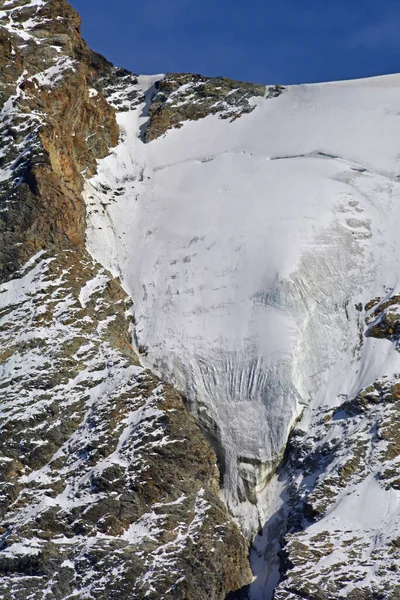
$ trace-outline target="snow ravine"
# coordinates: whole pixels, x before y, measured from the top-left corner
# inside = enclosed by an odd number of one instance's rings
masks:
[[[232,122],[213,116],[188,123],[145,145],[138,136],[146,121],[144,104],[118,115],[122,135],[121,144],[99,163],[98,176],[87,182],[86,195],[89,212],[88,247],[97,260],[120,276],[126,289],[134,298],[137,342],[143,353],[142,360],[184,392],[204,425],[212,432],[220,447],[224,498],[245,529],[253,530],[264,517],[262,503],[254,504],[284,449],[290,430],[306,404],[335,405],[339,394],[351,395],[383,375],[399,370],[399,356],[394,349],[373,339],[360,340],[359,314],[354,305],[398,291],[400,244],[397,225],[400,221],[400,75],[359,81],[291,87],[276,99],[255,99],[256,110]],[[149,91],[156,78],[141,77],[138,84]]]

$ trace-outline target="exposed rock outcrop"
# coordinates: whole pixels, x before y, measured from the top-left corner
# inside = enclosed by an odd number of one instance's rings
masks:
[[[111,70],[111,66],[106,60],[90,51],[79,35],[80,17],[65,1],[51,0],[42,3],[26,2],[20,0],[13,3],[0,13],[0,42],[3,50],[0,54],[0,97],[2,105],[0,113],[1,152],[0,163],[1,175],[0,252],[0,272],[2,277],[9,275],[34,253],[53,244],[60,248],[78,248],[84,246],[85,232],[85,210],[81,197],[83,181],[81,173],[94,173],[96,159],[106,155],[110,147],[118,142],[118,131],[114,111],[100,94],[90,91],[94,78]]]
[[[130,304],[118,283],[85,253],[70,251],[58,254],[42,254],[15,278],[0,287],[2,368],[1,384],[1,512],[0,596],[16,600],[50,596],[56,600],[85,593],[94,598],[205,598],[219,599],[248,581],[247,544],[218,498],[219,476],[214,453],[185,408],[181,396],[139,365],[131,347],[125,312]]]
[[[396,519],[396,494],[400,487],[400,384],[399,375],[378,380],[352,398],[347,398],[335,409],[319,409],[315,412],[310,430],[294,429],[287,450],[287,470],[291,479],[289,509],[281,557],[282,580],[273,597],[279,600],[293,600],[300,597],[312,600],[322,600],[334,598],[349,598],[353,600],[369,600],[375,598],[398,599],[400,595],[398,576],[400,565],[399,531]],[[397,343],[397,315],[399,296],[393,296],[384,301],[376,299],[365,306],[366,335]]]
[[[200,119],[212,114],[218,114],[219,118],[234,120],[244,114],[251,112],[255,108],[254,97],[277,97],[284,89],[281,85],[267,88],[263,85],[239,82],[226,78],[219,77],[209,78],[200,75],[172,73],[166,76],[155,84],[155,89],[149,109],[149,123],[144,133],[144,140],[148,142],[166,133],[169,129],[181,127],[184,121]]]

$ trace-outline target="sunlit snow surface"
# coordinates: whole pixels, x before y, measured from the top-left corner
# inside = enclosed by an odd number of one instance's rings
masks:
[[[121,144],[99,163],[98,176],[87,182],[86,195],[89,211],[88,246],[95,258],[119,276],[134,300],[137,341],[145,362],[182,390],[202,419],[219,436],[225,456],[224,496],[237,515],[251,520],[246,495],[263,487],[267,473],[280,457],[292,425],[306,404],[337,404],[338,394],[353,394],[385,373],[392,375],[399,366],[398,353],[389,345],[377,340],[364,340],[355,304],[398,291],[400,199],[400,75],[360,81],[291,87],[275,99],[255,99],[256,109],[231,123],[212,116],[168,132],[165,136],[145,145],[139,138],[139,129],[147,124],[144,105],[118,116],[122,134]],[[138,83],[146,91],[156,78],[141,77]]]

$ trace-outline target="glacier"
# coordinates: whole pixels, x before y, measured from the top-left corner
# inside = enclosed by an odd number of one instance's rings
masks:
[[[85,196],[88,208],[87,246],[93,256],[120,279],[134,301],[135,342],[143,363],[179,389],[218,450],[223,498],[245,531],[255,531],[271,510],[271,501],[262,494],[284,452],[289,433],[300,418],[303,430],[308,428],[312,406],[336,406],[340,397],[353,395],[383,375],[392,376],[399,368],[399,354],[392,345],[364,336],[358,306],[376,297],[384,298],[399,292],[400,152],[400,75],[345,82],[292,86],[275,98],[253,98],[254,111],[230,122],[211,115],[197,121],[189,121],[146,144],[141,135],[148,121],[147,111],[158,77],[139,76],[137,87],[145,100],[118,114],[121,136],[120,144],[98,163],[98,173],[86,182]]]

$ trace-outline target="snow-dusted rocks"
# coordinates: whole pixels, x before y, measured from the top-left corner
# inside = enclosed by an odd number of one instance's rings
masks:
[[[189,414],[180,395],[140,365],[132,347],[131,302],[118,281],[85,251],[85,207],[81,194],[84,178],[94,174],[97,158],[104,157],[119,139],[114,110],[101,92],[115,80],[127,82],[123,73],[89,50],[79,36],[79,15],[63,0],[30,1],[1,2],[0,23],[0,125],[0,235],[0,522],[0,597],[12,600],[33,600],[78,598],[108,599],[183,598],[222,600],[226,594],[251,581],[247,543],[219,498],[219,475],[213,450]],[[135,87],[135,77],[126,77]]]
[[[118,283],[85,253],[69,252],[53,256],[41,252],[15,278],[0,286],[1,366],[0,370],[1,474],[0,497],[0,596],[17,600],[52,597],[57,600],[73,597],[102,598],[203,598],[205,588],[209,598],[217,599],[248,582],[247,545],[218,498],[218,474],[215,455],[188,414],[179,395],[138,364],[131,347],[126,312],[130,302]]]
[[[255,107],[254,98],[272,94],[277,96],[283,89],[279,85],[268,90],[262,85],[239,82],[224,78],[208,78],[200,75],[171,73],[156,82],[149,109],[149,121],[143,133],[144,141],[150,141],[166,133],[169,129],[182,127],[183,123],[188,120],[197,120],[212,114],[216,114],[223,119],[235,120],[244,114],[252,112]]]
[[[0,214],[0,273],[4,277],[23,264],[33,253],[53,243],[72,248],[83,245],[85,236],[85,209],[80,196],[82,188],[82,173],[94,174],[97,158],[107,155],[109,147],[118,141],[118,131],[113,110],[101,95],[95,96],[89,93],[93,79],[110,71],[112,67],[106,60],[90,51],[79,35],[80,16],[63,0],[53,0],[46,2],[19,0],[1,4],[0,17],[0,63],[1,71],[0,94],[0,188],[2,199]]]
[[[398,573],[400,569],[400,441],[399,427],[400,415],[400,373],[393,377],[386,375],[352,397],[344,400],[335,408],[320,406],[313,409],[307,430],[301,429],[301,424],[293,433],[287,451],[287,464],[280,474],[287,479],[288,501],[282,515],[285,520],[281,567],[284,579],[278,587],[274,597],[280,600],[291,600],[300,596],[316,600],[328,598],[350,598],[354,600],[366,600],[370,598],[398,598],[400,594]],[[386,310],[398,306],[399,298],[393,297],[375,307],[377,301],[367,304],[367,323],[374,317],[382,320]],[[399,340],[398,335],[393,339],[393,332],[384,335],[374,327],[368,334],[376,332],[378,338],[392,339],[396,347]],[[378,344],[389,344],[383,339]]]
[[[0,81],[2,285],[0,289],[2,426],[0,462],[3,524],[0,563],[2,594],[16,600],[72,597],[224,600],[225,594],[250,583],[246,543],[227,513],[226,504],[248,535],[260,528],[251,556],[256,579],[238,594],[256,600],[305,598],[309,600],[398,598],[399,538],[399,480],[399,268],[400,176],[398,155],[400,76],[310,86],[270,87],[187,74],[136,76],[91,52],[79,37],[79,17],[63,0],[2,2],[0,17],[1,62],[9,64]],[[186,397],[192,416],[183,401],[171,383]]]

